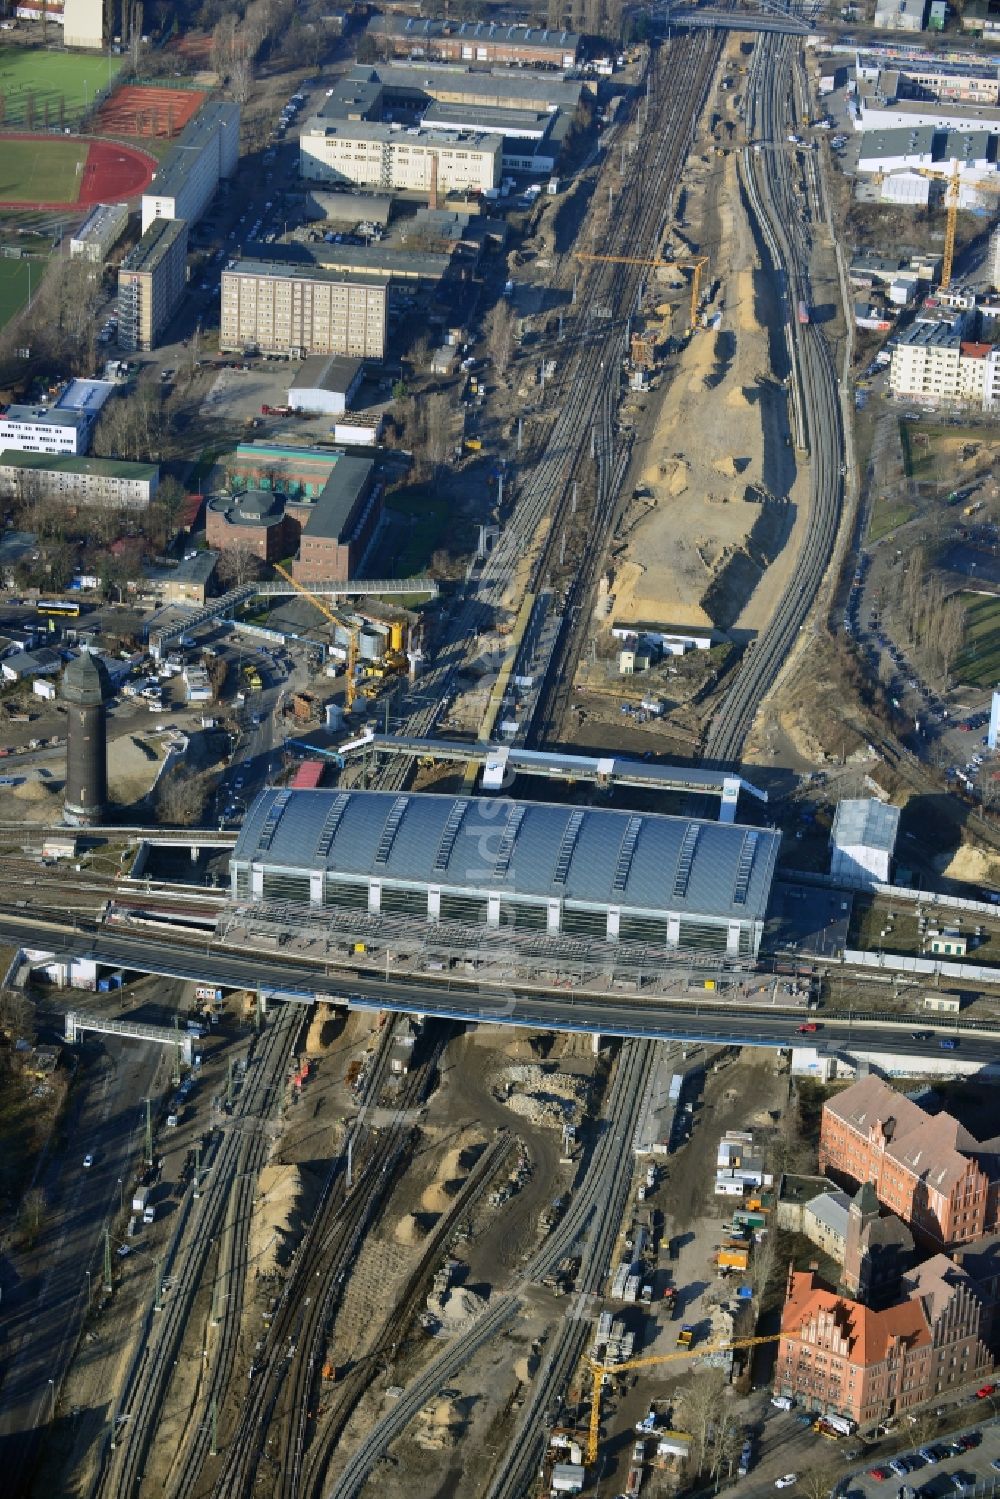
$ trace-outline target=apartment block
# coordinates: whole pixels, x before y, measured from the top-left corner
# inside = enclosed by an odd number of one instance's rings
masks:
[[[231,263],[223,272],[221,284],[220,348],[229,352],[256,349],[265,353],[282,353],[294,358],[334,354],[380,360],[385,354],[388,281],[382,278],[328,271],[318,267],[248,260]]]
[[[154,464],[72,456],[60,457],[43,454],[3,452],[0,456],[0,494],[10,498],[22,498],[29,494],[46,499],[57,499],[80,505],[106,504],[129,509],[145,509],[155,496],[159,481],[159,467]]]
[[[1000,345],[963,339],[960,333],[943,323],[928,323],[918,321],[902,335],[893,351],[889,377],[889,388],[893,395],[935,405],[968,407],[989,412],[1000,408]]]
[[[322,183],[347,183],[386,191],[397,190],[430,193],[436,171],[438,192],[484,192],[500,185],[502,177],[503,136],[473,131],[436,130],[363,120],[331,121],[318,117],[308,122],[300,136],[300,175],[307,181]]]
[[[876,1311],[825,1287],[814,1272],[789,1272],[775,1375],[775,1391],[797,1399],[820,1414],[842,1416],[865,1428],[980,1379],[993,1365],[983,1337],[987,1319],[981,1292],[965,1270],[940,1254],[904,1276],[902,1302]]]
[[[872,1184],[879,1202],[907,1224],[919,1244],[947,1247],[969,1243],[997,1228],[1000,1203],[1000,1174],[995,1153],[1000,1141],[981,1144],[947,1112],[931,1116],[878,1078],[868,1076],[824,1104],[819,1147],[819,1169],[843,1181]]]
[[[179,219],[160,219],[154,221],[135,247],[123,260],[118,272],[118,343],[126,351],[147,351],[155,348],[162,332],[176,311],[185,288],[188,229],[186,221]]]
[[[180,134],[164,163],[160,166],[142,199],[142,227],[144,234],[157,219],[183,219],[193,224],[198,221],[216,193],[220,180],[232,176],[239,160],[240,105],[229,101],[215,100],[205,103]]]

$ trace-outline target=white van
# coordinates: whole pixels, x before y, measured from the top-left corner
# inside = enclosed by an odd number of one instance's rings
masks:
[[[793,1397],[782,1395],[776,1395],[771,1398],[771,1405],[776,1408],[783,1411],[788,1411],[792,1409],[795,1403]]]

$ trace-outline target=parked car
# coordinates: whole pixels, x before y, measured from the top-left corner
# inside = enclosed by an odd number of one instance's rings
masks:
[[[778,1489],[784,1489],[792,1486],[797,1483],[798,1479],[797,1473],[789,1473],[775,1480],[774,1486]]]

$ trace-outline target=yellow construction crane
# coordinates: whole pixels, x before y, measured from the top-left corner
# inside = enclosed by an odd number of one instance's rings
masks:
[[[952,277],[956,244],[957,224],[961,188],[960,165],[958,161],[953,160],[950,174],[946,176],[944,172],[928,168],[914,168],[915,173],[933,180],[946,182],[944,203],[946,214],[945,239],[943,249],[940,288],[947,291]],[[995,194],[1000,193],[1000,187],[986,181],[969,184],[974,193]],[[880,190],[886,174],[881,171],[875,174],[875,181]]]
[[[345,712],[352,713],[356,695],[356,675],[360,626],[339,616],[332,610],[314,593],[297,579],[279,563],[275,562],[273,567],[296,591],[306,598],[336,627],[344,629],[348,634],[348,648],[346,668]]]
[[[607,263],[648,267],[652,269],[679,269],[692,271],[690,313],[690,328],[695,329],[702,273],[709,262],[708,256],[696,256],[679,260],[637,257],[621,255],[575,252],[575,258],[583,262],[592,263]]]
[[[601,1392],[605,1376],[658,1365],[714,1352],[723,1352],[777,1342],[782,1335],[774,1334],[726,1341],[679,1349],[667,1354],[635,1358],[613,1365],[600,1364],[593,1360],[587,1360],[592,1378],[592,1393],[588,1437],[585,1460],[589,1467],[596,1463],[599,1449]]]

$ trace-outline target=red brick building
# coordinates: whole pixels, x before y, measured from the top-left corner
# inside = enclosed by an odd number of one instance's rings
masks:
[[[264,562],[279,560],[294,550],[299,534],[299,527],[285,511],[285,496],[279,493],[255,489],[236,495],[217,495],[209,501],[206,511],[206,540],[209,547],[224,552],[243,547]]]
[[[841,1296],[821,1284],[814,1272],[789,1272],[775,1377],[775,1391],[795,1398],[823,1414],[837,1414],[865,1428],[981,1378],[992,1368],[992,1359],[982,1339],[984,1307],[976,1286],[961,1267],[940,1254],[904,1277],[905,1301],[877,1311]]]
[[[875,1076],[868,1076],[824,1104],[819,1147],[819,1170],[856,1184],[871,1182],[880,1203],[909,1226],[917,1242],[937,1248],[970,1243],[998,1227],[1000,1199],[999,1141],[980,1143],[951,1114],[930,1115]]]
[[[398,14],[375,15],[368,23],[366,32],[381,54],[449,62],[550,67],[558,69],[573,68],[581,51],[581,35],[565,30],[511,24],[416,17]]]

